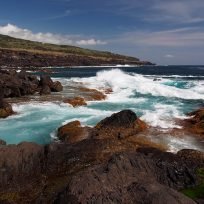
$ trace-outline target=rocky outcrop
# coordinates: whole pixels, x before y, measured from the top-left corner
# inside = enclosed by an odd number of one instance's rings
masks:
[[[41,80],[38,80],[37,76],[28,74],[27,72],[23,70],[18,73],[14,70],[7,71],[5,70],[0,70],[0,86],[3,94],[2,96],[3,98],[14,97],[19,97],[27,95],[31,95],[37,92],[44,92],[48,93],[47,89],[49,88],[52,91],[61,91],[62,89],[60,82],[53,82],[51,78],[49,76],[45,75],[41,76]],[[43,89],[45,90],[47,91],[43,91]]]
[[[115,114],[103,120],[95,127],[87,131],[86,127],[81,127],[80,121],[75,121],[59,128],[58,133],[62,142],[54,142],[43,147],[43,146],[30,143],[23,143],[18,145],[0,146],[0,202],[3,203],[107,203],[165,203],[171,203],[190,204],[195,202],[178,191],[185,188],[194,187],[201,182],[196,173],[199,169],[204,168],[204,153],[193,150],[183,150],[175,154],[169,153],[153,147],[152,143],[147,144],[143,143],[137,134],[144,129],[138,122],[139,118],[130,110],[126,110]],[[118,133],[117,128],[122,128],[121,131],[129,130],[127,136],[124,131],[125,138],[115,137]],[[107,128],[110,132],[111,127],[113,130],[110,136],[106,135],[103,138],[102,134]],[[202,202],[203,197],[201,196],[198,202]],[[84,137],[87,132],[89,136]]]
[[[62,86],[60,82],[53,82],[51,78],[49,76],[45,75],[46,76],[41,76],[41,80],[38,80],[37,76],[28,74],[27,72],[23,70],[18,73],[14,70],[10,70],[8,71],[4,70],[0,70],[0,118],[5,118],[13,114],[14,113],[10,104],[8,104],[5,100],[5,98],[22,97],[20,96],[31,95],[37,93],[41,94],[39,95],[50,94],[52,90],[53,92],[57,92],[62,90]]]

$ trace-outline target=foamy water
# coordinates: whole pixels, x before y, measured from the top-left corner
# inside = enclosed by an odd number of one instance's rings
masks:
[[[18,114],[0,121],[0,138],[6,140],[8,144],[18,143],[24,141],[33,141],[42,144],[49,143],[55,137],[55,133],[58,127],[71,121],[76,120],[80,120],[83,125],[93,126],[99,121],[115,112],[125,109],[131,109],[149,125],[165,132],[173,128],[181,128],[175,123],[175,119],[182,119],[186,118],[186,113],[195,109],[198,105],[204,101],[204,80],[194,80],[193,75],[191,80],[184,80],[179,77],[175,77],[167,78],[162,76],[156,76],[150,75],[146,76],[138,74],[124,72],[119,69],[111,69],[97,72],[96,76],[79,78],[58,78],[64,86],[76,86],[77,84],[96,89],[103,90],[110,88],[114,91],[109,95],[105,101],[92,102],[88,102],[88,106],[75,108],[60,102],[43,102],[45,103],[36,102],[19,104],[12,106]],[[203,149],[190,137],[187,139],[175,138],[170,135],[164,140],[170,151],[176,151],[184,148]],[[66,90],[63,92],[66,94]]]

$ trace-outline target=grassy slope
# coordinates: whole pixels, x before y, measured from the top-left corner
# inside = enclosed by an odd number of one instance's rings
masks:
[[[0,35],[0,48],[8,49],[23,50],[29,51],[32,52],[36,52],[44,54],[48,53],[49,54],[53,53],[54,54],[70,54],[96,57],[105,58],[121,59],[126,60],[135,61],[139,61],[139,59],[132,57],[125,56],[111,53],[112,52],[105,52],[87,49],[85,49],[73,46],[65,45],[57,45],[45,43],[37,42],[26,40],[19,39],[11,37],[4,35]]]

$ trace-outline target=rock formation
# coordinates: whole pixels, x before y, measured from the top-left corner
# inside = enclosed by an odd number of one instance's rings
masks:
[[[193,150],[184,150],[180,151],[176,154],[166,152],[154,147],[153,143],[145,144],[138,135],[139,131],[144,131],[146,126],[131,110],[124,110],[109,117],[100,122],[96,127],[87,130],[86,127],[81,127],[79,120],[70,123],[58,129],[58,135],[62,141],[54,142],[45,146],[38,145],[31,143],[22,143],[18,145],[0,146],[0,203],[98,203],[170,203],[190,204],[203,202],[203,195],[193,200],[183,195],[180,191],[187,188],[193,188],[204,182],[202,177],[196,172],[201,172],[204,167],[204,153]],[[113,129],[110,136],[102,134],[109,130]],[[121,130],[123,137],[117,137]],[[83,137],[84,133],[87,133],[87,137]]]
[[[4,118],[7,117],[13,113],[11,105],[6,102],[4,98],[8,98],[19,97],[27,95],[32,95],[36,93],[40,93],[41,95],[45,94],[49,94],[52,92],[50,91],[55,92],[62,91],[63,88],[60,82],[56,81],[54,83],[50,77],[46,75],[42,76],[40,80],[38,80],[37,76],[29,74],[25,71],[23,70],[18,73],[14,70],[0,70],[0,118]]]

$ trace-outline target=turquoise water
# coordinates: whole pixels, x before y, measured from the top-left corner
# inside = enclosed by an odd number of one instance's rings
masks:
[[[105,101],[97,102],[89,102],[88,106],[75,108],[60,102],[34,102],[17,104],[12,107],[18,114],[5,119],[0,119],[0,138],[4,140],[9,144],[16,144],[25,141],[30,141],[42,144],[46,144],[51,142],[55,136],[57,128],[64,124],[73,120],[80,120],[83,125],[93,126],[102,119],[114,113],[123,109],[130,109],[134,111],[147,123],[152,126],[165,131],[174,128],[181,128],[175,122],[174,118],[186,118],[186,113],[204,105],[204,79],[191,76],[190,78],[174,76],[169,76],[163,75],[157,76],[158,80],[155,80],[155,75],[144,75],[131,72],[127,72],[117,69],[110,69],[97,71],[95,76],[75,77],[58,77],[57,80],[59,80],[66,86],[75,85],[79,83],[87,87],[102,90],[109,88],[113,89],[113,93],[109,95]],[[188,143],[180,140],[176,142],[183,148],[188,147]]]

